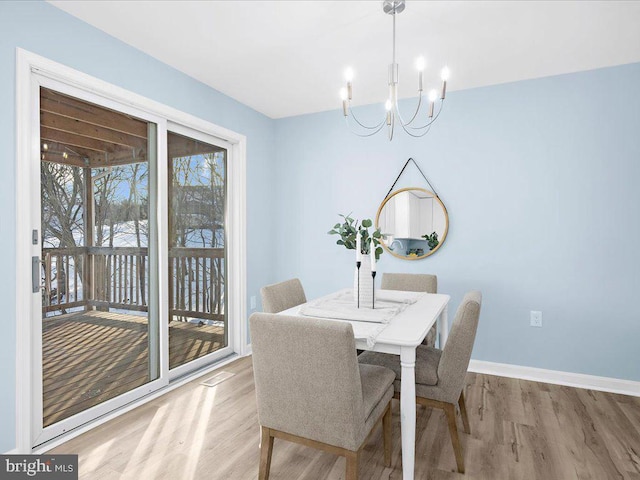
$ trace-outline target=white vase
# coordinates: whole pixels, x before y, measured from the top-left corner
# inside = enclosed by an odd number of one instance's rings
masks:
[[[361,268],[355,268],[354,277],[354,284],[353,288],[354,294],[354,302],[358,305],[358,289],[359,291],[359,302],[360,308],[372,308],[374,280],[371,275],[371,264],[369,255],[362,255]],[[359,280],[359,290],[358,287],[358,278]]]

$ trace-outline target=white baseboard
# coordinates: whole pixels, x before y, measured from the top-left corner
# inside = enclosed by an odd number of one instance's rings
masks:
[[[540,382],[575,387],[640,397],[640,382],[627,380],[551,370],[507,364],[476,360],[470,360],[469,371],[473,372]]]
[[[13,449],[11,450],[7,451],[2,455],[18,455],[19,453],[18,449]]]

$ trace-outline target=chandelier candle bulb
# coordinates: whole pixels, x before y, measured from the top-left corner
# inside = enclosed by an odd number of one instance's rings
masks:
[[[441,98],[443,100],[445,99],[447,82],[450,73],[448,67],[444,67],[441,72],[441,78],[443,82]]]
[[[430,100],[429,109],[429,118],[432,118],[434,114],[434,110],[435,102],[437,98],[437,91],[434,89],[430,91],[429,96],[429,102]]]
[[[345,71],[345,78],[347,82],[347,83],[351,83],[353,80],[354,76],[354,72],[352,68],[348,67]]]
[[[352,83],[354,75],[354,73],[353,69],[349,68],[347,68],[345,72],[345,78],[347,82],[347,96],[348,100],[352,100]]]
[[[419,84],[418,91],[421,92],[423,91],[423,73],[425,66],[425,62],[424,57],[419,57],[416,61],[416,67],[419,73],[418,82]]]
[[[347,90],[343,87],[340,92],[341,100],[342,98],[343,112],[343,113],[346,118],[348,116],[347,103]]]

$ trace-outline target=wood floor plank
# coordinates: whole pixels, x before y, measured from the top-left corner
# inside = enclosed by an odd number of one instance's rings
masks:
[[[640,480],[637,457],[633,456],[640,441],[640,402],[634,398],[477,374],[468,374],[465,390],[472,435],[464,434],[461,419],[457,419],[464,454],[466,474],[458,474],[445,417],[442,412],[418,407],[416,426],[416,480],[606,480],[610,479]],[[251,358],[247,356],[223,368],[236,375],[213,387],[203,387],[198,379],[55,448],[50,453],[79,453],[81,479],[249,480],[257,478],[259,458],[259,434]],[[302,446],[275,439],[270,480],[343,480],[345,473],[345,459]],[[377,427],[361,454],[360,480],[402,480],[402,466],[398,401],[392,404],[392,467],[385,467],[381,428]]]
[[[589,390],[580,390],[576,392],[582,400],[591,419],[594,430],[598,432],[611,459],[611,464],[605,462],[609,468],[614,467],[620,479],[628,472],[640,473],[640,442],[632,432],[627,418],[618,403],[614,394],[606,394]],[[609,475],[617,475],[612,468]]]

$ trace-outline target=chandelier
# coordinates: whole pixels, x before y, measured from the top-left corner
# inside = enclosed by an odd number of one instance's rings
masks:
[[[386,114],[377,125],[367,125],[359,120],[355,115],[351,107],[353,88],[353,70],[349,67],[345,73],[347,84],[341,91],[343,112],[347,125],[353,134],[363,137],[367,137],[375,135],[387,125],[388,138],[392,141],[396,124],[397,122],[406,133],[413,137],[421,137],[427,134],[431,126],[437,119],[442,110],[446,92],[446,86],[449,75],[449,69],[445,66],[441,72],[442,85],[440,93],[434,89],[428,93],[428,112],[420,118],[419,114],[423,103],[423,73],[425,66],[425,61],[423,57],[419,57],[416,62],[416,67],[418,71],[418,101],[414,112],[409,120],[405,121],[400,112],[398,105],[399,66],[396,62],[396,15],[402,12],[405,8],[405,0],[384,0],[383,5],[383,11],[393,17],[393,49],[392,62],[388,68],[388,78],[389,96],[385,104]],[[349,119],[353,119],[354,125]]]

